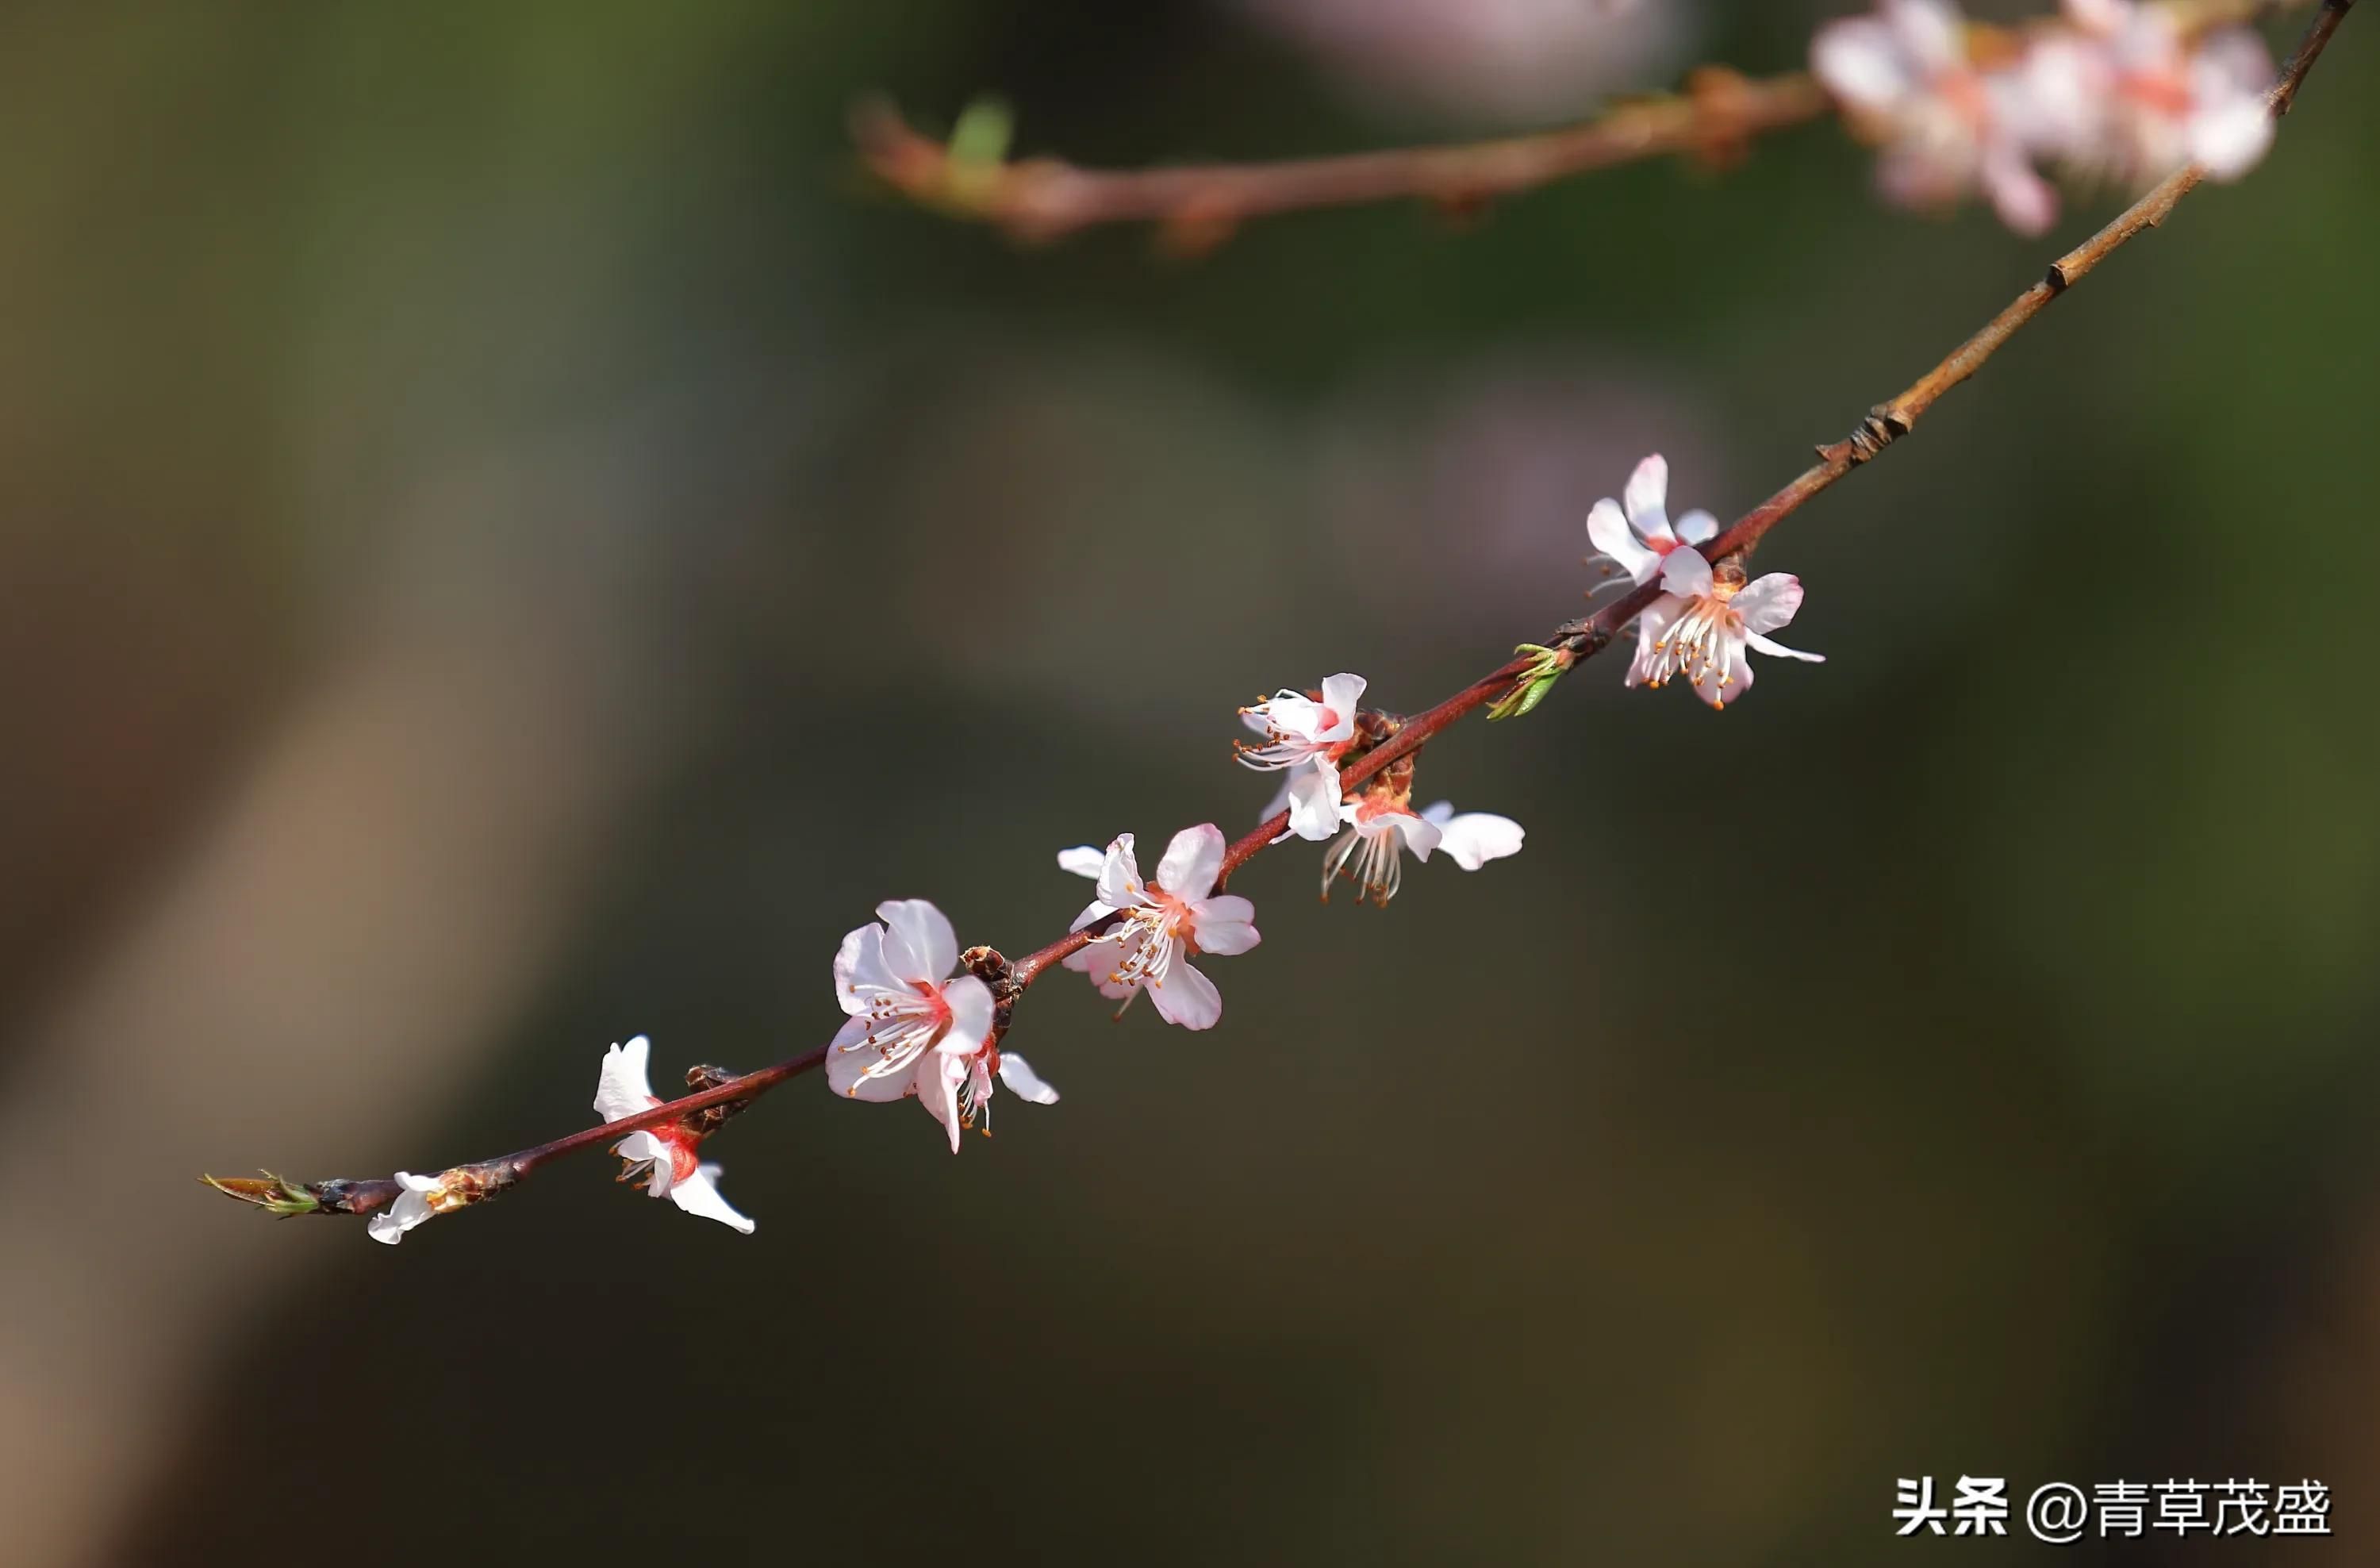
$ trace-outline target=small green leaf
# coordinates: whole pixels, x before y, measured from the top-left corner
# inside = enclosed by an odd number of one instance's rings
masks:
[[[1513,651],[1534,655],[1530,666],[1515,676],[1512,688],[1489,707],[1488,717],[1492,722],[1525,715],[1534,710],[1573,662],[1573,656],[1564,650],[1523,643]]]
[[[948,155],[953,164],[974,167],[997,166],[1006,159],[1014,128],[1014,115],[1006,103],[996,97],[981,97],[974,101],[961,113],[949,140]]]

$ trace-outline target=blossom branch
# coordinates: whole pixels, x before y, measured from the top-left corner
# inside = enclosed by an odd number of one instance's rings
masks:
[[[699,1066],[688,1075],[698,1090],[665,1103],[656,1098],[582,1130],[497,1159],[453,1168],[435,1178],[340,1180],[303,1185],[280,1178],[201,1178],[230,1196],[283,1217],[299,1213],[383,1214],[406,1198],[430,1193],[422,1217],[494,1196],[552,1161],[643,1135],[674,1149],[691,1163],[691,1147],[726,1117],[787,1081],[826,1065],[834,1048],[822,1046],[744,1076]],[[2045,276],[1901,393],[1874,407],[1851,436],[1818,447],[1819,462],[1725,529],[1679,554],[1740,584],[1742,561],[1776,524],[1899,439],[1948,392],[1974,374],[2007,340],[2123,245],[2157,225],[2205,176],[2194,164],[2169,176],[2113,222],[2053,263]],[[1599,652],[1663,594],[1669,573],[1610,601],[1592,615],[1565,623],[1542,645],[1523,645],[1513,658],[1425,711],[1398,721],[1374,715],[1382,733],[1344,756],[1334,775],[1344,798],[1404,762],[1451,725],[1480,708],[1508,712],[1511,699]],[[979,983],[986,993],[980,1030],[986,1050],[996,1051],[1018,999],[1050,967],[1111,934],[1128,916],[1117,908],[1012,964],[990,948],[975,947],[958,957],[969,976],[951,987]],[[2265,97],[2271,115],[2283,116],[2355,0],[2323,0],[2321,9]],[[1213,888],[1283,835],[1293,813],[1279,811],[1217,856]],[[636,1082],[642,1091],[641,1041],[637,1041]]]
[[[885,184],[921,206],[1000,227],[1020,240],[1044,243],[1100,225],[1154,223],[1170,249],[1196,253],[1222,242],[1245,220],[1283,213],[1417,199],[1459,213],[1572,176],[1674,152],[1717,165],[1742,157],[1754,138],[1825,117],[1840,106],[1828,86],[1800,71],[1755,79],[1726,67],[1707,66],[1690,73],[1682,92],[1633,97],[1590,119],[1544,132],[1468,142],[1269,162],[1196,164],[1140,170],[1097,169],[1052,157],[1009,161],[1005,111],[986,103],[967,112],[948,141],[917,132],[886,100],[865,101],[854,113],[852,129],[863,164]],[[2164,0],[2180,37],[2191,37],[2261,18],[2307,0]],[[2022,34],[2059,26],[2039,21],[2017,31],[1974,25],[1980,54],[2005,55],[2019,48]]]
[[[881,100],[862,104],[852,128],[863,161],[884,182],[923,206],[997,225],[1021,240],[1048,241],[1096,225],[1156,223],[1172,248],[1196,251],[1219,243],[1244,219],[1287,212],[1416,198],[1459,213],[1569,176],[1671,152],[1724,162],[1759,134],[1820,118],[1831,108],[1828,94],[1804,73],[1755,80],[1722,67],[1706,67],[1690,76],[1684,92],[1631,101],[1590,120],[1548,132],[1469,142],[1257,164],[1206,164],[1134,171],[1093,170],[1053,157],[1013,162],[973,156],[960,137],[948,143],[920,134]]]

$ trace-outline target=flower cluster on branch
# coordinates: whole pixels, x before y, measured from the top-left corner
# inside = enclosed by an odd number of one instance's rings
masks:
[[[2272,140],[2272,121],[2263,100],[2274,66],[2261,37],[2244,26],[2217,27],[2193,34],[2175,9],[2137,0],[2066,0],[2064,17],[2016,32],[1968,24],[1951,0],[1881,0],[1876,14],[1827,23],[1813,41],[1812,68],[1862,132],[1881,144],[1877,183],[1889,200],[1914,208],[1946,207],[1979,188],[2011,229],[2035,235],[2054,223],[2059,203],[2044,166],[2141,188],[2193,160],[2218,179],[2236,179],[2258,163]]]
[[[2117,249],[2155,225],[2205,176],[2252,164],[2354,1],[2326,0],[2277,82],[2254,98],[2258,127],[2243,127],[2237,101],[2247,49],[2224,33],[2172,31],[2135,0],[2070,0],[2063,30],[2038,30],[1990,67],[2081,81],[2089,139],[2018,144],[2029,158],[2054,144],[2065,157],[2136,177],[2169,158],[2183,164],[1898,395],[1874,407],[1851,436],[1818,448],[1818,462],[1724,529],[1700,509],[1670,520],[1668,465],[1657,455],[1640,462],[1618,498],[1597,502],[1585,525],[1614,597],[1427,711],[1403,717],[1362,706],[1364,678],[1340,673],[1312,690],[1283,689],[1239,713],[1261,740],[1238,744],[1243,764],[1284,774],[1281,791],[1257,827],[1232,842],[1211,822],[1174,833],[1151,881],[1142,879],[1131,833],[1058,853],[1060,869],[1095,881],[1097,892],[1064,937],[1013,963],[988,946],[960,950],[952,923],[928,900],[891,900],[841,942],[830,969],[844,1024],[827,1045],[747,1074],[697,1065],[684,1098],[665,1102],[650,1091],[646,1038],[612,1047],[601,1064],[595,1106],[601,1124],[506,1156],[429,1173],[301,1183],[276,1176],[202,1179],[221,1192],[282,1218],[317,1212],[368,1217],[368,1234],[392,1244],[430,1219],[495,1197],[551,1161],[608,1146],[650,1195],[749,1234],[755,1226],[719,1194],[720,1167],[700,1158],[703,1142],[763,1093],[813,1070],[844,1100],[920,1100],[956,1151],[965,1128],[986,1131],[996,1086],[1037,1105],[1059,1096],[1004,1040],[1024,991],[1053,966],[1082,973],[1123,1013],[1145,989],[1161,1019],[1196,1031],[1220,1020],[1220,992],[1193,959],[1245,954],[1260,942],[1251,901],[1222,890],[1232,874],[1260,851],[1293,838],[1321,844],[1323,893],[1342,875],[1358,883],[1358,900],[1385,905],[1400,887],[1402,855],[1442,855],[1470,871],[1521,849],[1524,831],[1507,817],[1411,803],[1417,752],[1475,710],[1493,719],[1524,715],[1577,663],[1636,631],[1624,684],[1657,687],[1682,675],[1715,711],[1740,700],[1754,682],[1748,653],[1821,662],[1771,639],[1801,609],[1803,586],[1787,573],[1748,578],[1743,560],[1777,523],[1880,452]],[[1987,154],[1969,110],[2007,89],[1980,73],[1981,55],[1942,0],[1882,0],[1886,9],[1823,50],[1880,87],[1891,59],[1888,157],[1934,156],[1942,135],[1971,136],[1958,164],[1980,181]]]

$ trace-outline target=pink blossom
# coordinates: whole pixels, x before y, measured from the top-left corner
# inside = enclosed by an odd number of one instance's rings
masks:
[[[1643,459],[1631,475],[1624,491],[1624,503],[1607,497],[1596,503],[1587,519],[1587,531],[1598,553],[1642,585],[1658,575],[1663,559],[1682,544],[1698,545],[1717,535],[1718,523],[1709,512],[1696,509],[1679,519],[1674,532],[1666,513],[1667,462],[1657,453]]]
[[[1245,765],[1262,771],[1286,770],[1289,778],[1268,816],[1288,806],[1290,833],[1316,842],[1330,837],[1335,831],[1342,795],[1337,763],[1355,745],[1358,705],[1367,682],[1362,676],[1343,673],[1325,679],[1319,700],[1288,688],[1241,711],[1245,724],[1268,738],[1264,745],[1240,744],[1238,757]]]
[[[1407,804],[1378,796],[1345,804],[1342,819],[1349,825],[1323,856],[1322,893],[1327,901],[1332,882],[1343,873],[1358,882],[1357,903],[1368,898],[1382,908],[1400,888],[1402,853],[1409,850],[1425,864],[1434,851],[1441,851],[1464,870],[1477,870],[1486,861],[1519,852],[1524,831],[1511,819],[1489,813],[1456,813],[1451,803],[1440,801],[1417,813]]]
[[[732,1208],[718,1191],[719,1164],[700,1161],[697,1152],[701,1137],[679,1122],[629,1133],[613,1150],[628,1163],[623,1180],[645,1174],[650,1196],[669,1198],[686,1213],[711,1219],[749,1235],[757,1223]],[[665,1102],[651,1092],[648,1077],[649,1038],[641,1035],[609,1049],[601,1065],[594,1107],[606,1122],[617,1121]]]
[[[2044,232],[2057,217],[2057,195],[2030,163],[2036,128],[2025,81],[2016,72],[1980,72],[1970,58],[1963,18],[1950,0],[1880,0],[1876,15],[1836,20],[1821,28],[1813,41],[1812,68],[1825,87],[1884,141],[1878,166],[1878,185],[1896,204],[1923,209],[1949,206],[1973,188],[1982,188],[2007,225],[2026,236]]]
[[[953,1150],[991,1097],[994,1076],[1026,1100],[1051,1103],[1059,1097],[1017,1053],[1003,1053],[993,1045],[994,1002],[989,987],[973,975],[953,976],[959,958],[954,931],[943,913],[927,900],[892,900],[878,906],[881,923],[857,928],[845,936],[832,966],[838,1001],[849,1017],[830,1046],[825,1073],[831,1088],[848,1099],[886,1101],[916,1096],[945,1128]]]
[[[1803,602],[1803,591],[1797,577],[1773,572],[1741,587],[1717,579],[1708,562],[1695,550],[1679,550],[1665,559],[1662,573],[1663,592],[1639,617],[1639,643],[1624,684],[1660,687],[1682,673],[1707,704],[1719,711],[1749,690],[1755,679],[1746,650],[1822,663],[1824,656],[1786,648],[1764,635],[1790,624]]]
[[[1250,901],[1235,895],[1209,895],[1220,870],[1226,843],[1219,828],[1209,822],[1175,833],[1158,869],[1154,889],[1144,883],[1135,862],[1133,834],[1121,834],[1109,845],[1097,871],[1098,895],[1070,928],[1077,931],[1116,914],[1123,918],[1063,961],[1064,966],[1089,975],[1104,995],[1128,1005],[1145,985],[1164,1019],[1193,1030],[1211,1027],[1220,1016],[1220,996],[1211,980],[1186,961],[1196,954],[1232,955],[1247,952],[1259,942]],[[1061,867],[1085,873],[1085,850],[1062,852]]]
[[[2261,37],[2245,27],[2219,28],[2192,41],[2171,10],[2130,0],[2066,0],[2072,30],[2035,44],[2027,60],[2028,91],[2053,131],[2051,148],[2080,173],[2107,175],[2133,187],[2144,186],[2193,161],[2218,180],[2237,180],[2259,163],[2274,139],[2275,125],[2265,98],[2277,67]]]

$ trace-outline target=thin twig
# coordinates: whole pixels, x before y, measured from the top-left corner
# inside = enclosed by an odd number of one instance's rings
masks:
[[[924,135],[880,98],[860,103],[851,125],[862,163],[879,178],[919,205],[998,226],[1022,241],[1050,241],[1094,225],[1143,223],[1156,224],[1170,249],[1203,252],[1224,240],[1245,220],[1281,213],[1415,199],[1458,213],[1573,176],[1674,152],[1721,164],[1739,159],[1757,136],[1822,118],[1835,107],[1828,91],[1803,72],[1752,79],[1729,67],[1710,66],[1689,74],[1682,92],[1627,99],[1592,119],[1543,132],[1475,141],[1269,162],[1180,164],[1142,170],[1096,169],[1051,156],[1012,162]],[[2168,7],[2188,34],[2253,20],[2306,0],[2168,0]],[[2060,25],[2048,19],[2011,31],[1976,24],[1975,36],[2013,47],[2020,33]]]
[[[1458,212],[1574,175],[1668,153],[1686,153],[1723,162],[1761,133],[1818,118],[1831,107],[1824,89],[1801,72],[1757,81],[1721,67],[1707,67],[1690,78],[1685,92],[1624,103],[1595,119],[1535,135],[1269,163],[1190,164],[1137,171],[1090,170],[1059,159],[974,162],[914,129],[888,103],[869,102],[854,114],[853,129],[862,160],[875,175],[921,205],[996,225],[1020,239],[1042,241],[1100,224],[1157,223],[1176,249],[1203,249],[1222,239],[1244,219],[1285,212],[1418,198]]]
[[[1876,407],[1850,437],[1819,447],[1820,461],[1700,548],[1714,563],[1747,553],[1781,519],[1900,438],[1946,393],[1973,375],[2008,339],[2121,246],[2156,225],[2199,183],[2204,172],[2192,164],[2168,176],[2098,233],[2054,262],[2046,275],[1900,395]],[[829,1048],[820,1047],[713,1088],[495,1160],[455,1168],[498,1191],[554,1159],[614,1143],[630,1132],[654,1127],[732,1102],[747,1102],[825,1064]],[[1392,736],[1347,761],[1340,773],[1349,793],[1400,759],[1410,756],[1454,722],[1505,695],[1544,663],[1525,652],[1403,723]],[[310,1184],[207,1177],[217,1189],[273,1212],[373,1213],[395,1200],[397,1184],[386,1178]],[[1543,646],[1566,666],[1603,650],[1661,591],[1656,582],[1637,588],[1589,617],[1565,624]],[[2325,0],[2267,97],[2273,115],[2282,116],[2355,0]],[[991,954],[990,962],[1003,972],[1002,1015],[1050,966],[1088,943],[1101,928],[1096,925],[1061,939],[1009,966]],[[1282,811],[1229,846],[1220,874],[1226,879],[1276,840],[1287,824]]]

